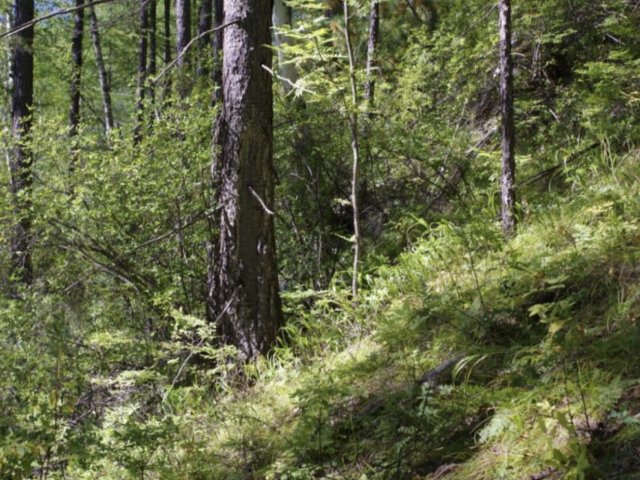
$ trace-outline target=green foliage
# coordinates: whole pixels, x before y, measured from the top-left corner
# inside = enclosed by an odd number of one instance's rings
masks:
[[[363,154],[361,197],[365,255],[358,302],[347,294],[351,259],[350,140],[346,121],[352,112],[342,18],[325,16],[322,1],[292,0],[294,18],[284,56],[299,69],[300,80],[288,98],[275,81],[276,220],[282,294],[287,323],[271,356],[244,366],[232,348],[216,346],[216,326],[205,321],[204,300],[217,197],[210,176],[212,126],[217,112],[208,79],[195,79],[190,95],[180,102],[157,86],[155,105],[147,100],[142,143],[134,145],[135,4],[121,1],[98,9],[119,128],[107,138],[101,124],[99,90],[90,40],[84,38],[83,123],[74,142],[68,139],[69,18],[58,18],[38,27],[36,39],[36,99],[32,146],[35,161],[32,215],[37,281],[18,298],[9,296],[9,248],[0,257],[0,337],[0,478],[209,479],[521,479],[549,471],[563,479],[632,478],[638,470],[640,369],[634,359],[640,349],[638,265],[640,246],[638,27],[640,8],[629,0],[514,1],[520,233],[516,239],[504,241],[498,226],[497,16],[495,6],[479,0],[435,1],[440,18],[434,30],[398,1],[384,1],[374,103],[357,105]],[[369,1],[350,1],[358,91],[364,83]],[[6,168],[0,171],[0,241],[8,246],[14,214]],[[7,120],[1,134],[3,155],[12,153]],[[6,77],[6,49],[1,50],[0,74]],[[7,89],[3,87],[1,117],[6,120]]]

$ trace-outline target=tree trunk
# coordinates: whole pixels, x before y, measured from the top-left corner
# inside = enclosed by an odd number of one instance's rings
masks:
[[[142,133],[144,121],[144,104],[146,83],[147,67],[147,47],[148,25],[148,14],[147,10],[148,6],[146,0],[140,0],[140,9],[139,18],[140,26],[139,48],[137,76],[136,101],[136,124],[134,128],[134,144],[138,144],[142,139]]]
[[[154,78],[157,72],[157,0],[150,0],[148,8],[149,10],[148,30],[149,34],[149,41],[148,76],[152,79]],[[153,122],[155,113],[155,101],[156,97],[155,82],[151,81],[148,86],[149,98],[151,109],[150,121]]]
[[[214,88],[214,103],[222,103],[222,64],[221,66],[223,43],[224,33],[224,29],[220,29],[215,32],[213,39],[213,63],[212,76]],[[215,27],[217,28],[223,25],[224,19],[224,7],[223,0],[214,0],[214,17]]]
[[[165,69],[171,62],[171,27],[170,29],[171,21],[171,0],[164,0],[163,4],[164,8],[163,25],[164,23],[164,45],[163,60]],[[166,103],[170,95],[171,89],[171,76],[165,74],[163,86],[163,101]]]
[[[72,56],[72,69],[70,83],[70,111],[69,115],[70,131],[70,136],[73,137],[77,136],[80,119],[81,80],[81,74],[83,58],[82,55],[82,48],[84,24],[84,0],[75,0],[75,6],[79,8],[74,12],[74,29],[72,39],[71,58]]]
[[[209,319],[216,319],[220,341],[237,347],[242,358],[250,359],[261,353],[266,354],[275,343],[282,320],[278,287],[273,210],[274,194],[272,146],[273,110],[272,77],[262,66],[270,68],[272,64],[270,45],[271,2],[250,0],[224,0],[225,17],[242,21],[225,29],[223,48],[223,105],[224,125],[220,133],[222,140],[219,189],[220,212],[213,296],[208,303],[213,308]]]
[[[351,106],[347,108],[348,121],[351,139],[352,159],[351,199],[354,231],[353,238],[354,249],[352,279],[352,294],[354,301],[357,301],[358,290],[359,286],[358,280],[361,251],[360,217],[358,197],[358,188],[360,173],[360,149],[358,133],[358,98],[355,74],[355,57],[350,34],[350,16],[349,12],[348,1],[343,1],[344,25],[344,32],[349,64],[349,75],[351,90]]]
[[[197,76],[205,76],[208,72],[208,62],[207,60],[210,56],[210,50],[212,46],[212,41],[211,34],[204,33],[212,29],[213,19],[212,21],[213,0],[202,0],[200,4],[198,19],[199,52],[197,70]]]
[[[291,8],[286,5],[283,0],[274,0],[273,11],[273,25],[275,28],[274,37],[278,58],[278,75],[282,83],[285,94],[290,93],[298,79],[298,75],[297,70],[294,64],[288,63],[285,53],[284,48],[291,44],[291,40],[283,31],[279,30],[282,26],[291,27],[292,21]]]
[[[11,56],[12,99],[11,104],[12,120],[13,150],[9,160],[11,191],[14,204],[15,223],[14,223],[10,246],[12,273],[13,279],[24,285],[30,285],[33,278],[31,255],[31,216],[30,212],[32,187],[32,154],[29,144],[32,121],[34,64],[33,53],[34,28],[32,26],[19,32],[12,44]],[[34,20],[34,0],[15,0],[13,15],[14,20],[13,29]]]
[[[176,43],[177,59],[176,63],[178,78],[178,95],[182,98],[186,97],[189,89],[188,84],[188,52],[183,52],[191,39],[191,0],[176,0]]]
[[[364,100],[370,105],[372,105],[374,100],[375,86],[374,70],[376,66],[376,50],[379,38],[380,12],[380,5],[379,0],[372,0],[371,4],[370,19],[366,67],[366,79],[364,91]]]
[[[97,18],[94,7],[92,5],[89,9],[90,19],[90,26],[98,74],[102,97],[104,120],[105,130],[108,137],[115,127],[112,106],[109,80],[105,66],[101,45]]]
[[[500,21],[499,25],[500,35],[499,45],[500,57],[500,99],[502,123],[501,127],[502,135],[502,178],[501,182],[502,192],[502,226],[505,236],[509,237],[515,235],[517,227],[515,213],[516,202],[515,183],[515,132],[513,94],[513,67],[511,49],[512,45],[511,14],[511,0],[500,0],[499,7],[499,13]]]

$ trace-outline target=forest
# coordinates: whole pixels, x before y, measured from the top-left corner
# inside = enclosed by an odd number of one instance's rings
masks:
[[[640,0],[0,0],[0,219],[0,479],[103,480],[640,480],[640,247]]]

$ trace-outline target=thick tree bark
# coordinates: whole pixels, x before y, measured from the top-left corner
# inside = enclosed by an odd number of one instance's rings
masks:
[[[366,66],[366,80],[364,90],[364,97],[369,105],[373,104],[375,91],[375,85],[374,70],[376,66],[376,50],[379,38],[380,14],[380,5],[379,0],[372,0],[371,5],[369,31]]]
[[[30,212],[32,187],[32,154],[29,143],[32,121],[33,93],[33,75],[34,69],[33,48],[34,28],[30,27],[18,33],[12,44],[11,53],[12,98],[11,105],[12,119],[13,151],[9,158],[11,190],[14,206],[15,223],[14,223],[10,246],[12,278],[25,286],[31,284],[33,277],[31,254],[31,216]],[[13,12],[14,29],[34,19],[34,0],[15,0]]]
[[[138,58],[136,97],[136,124],[134,128],[134,136],[133,134],[134,143],[137,144],[142,140],[142,133],[144,121],[144,106],[146,82],[147,70],[147,49],[148,27],[148,14],[147,10],[148,6],[146,0],[140,0],[139,26],[140,30]]]
[[[285,94],[290,93],[298,79],[298,74],[295,65],[287,61],[284,48],[291,44],[291,38],[281,31],[281,27],[291,27],[292,23],[292,19],[291,8],[286,5],[283,0],[274,0],[273,11],[274,41],[277,48],[278,62],[278,75],[282,83]]]
[[[182,98],[186,97],[189,91],[188,80],[188,60],[189,56],[188,52],[182,53],[186,46],[191,40],[191,0],[176,0],[176,50],[177,60],[176,64],[178,77],[178,95]]]
[[[105,130],[108,137],[115,127],[112,107],[110,87],[109,81],[105,65],[101,44],[97,18],[94,7],[92,5],[89,9],[90,19],[90,26],[94,51],[98,72],[102,98],[104,120]]]
[[[209,306],[211,310],[209,318],[216,320],[219,336],[222,342],[236,346],[244,359],[250,359],[261,353],[267,353],[274,344],[282,321],[278,287],[273,210],[274,196],[272,144],[273,110],[272,77],[262,66],[270,68],[272,64],[270,45],[271,2],[251,0],[224,0],[225,18],[242,20],[225,30],[223,48],[223,104],[224,126],[220,132],[221,138],[219,194],[220,212],[214,281]]]
[[[73,137],[77,136],[80,119],[81,80],[82,62],[83,62],[82,49],[84,25],[84,0],[75,0],[75,6],[79,8],[74,12],[74,26],[71,49],[72,65],[70,84],[70,111],[69,115],[70,131],[70,135]]]
[[[199,50],[197,70],[196,72],[198,76],[205,76],[208,72],[207,60],[210,55],[210,50],[212,46],[212,39],[211,34],[204,33],[212,29],[213,19],[213,0],[201,0],[198,16],[198,22]]]
[[[511,49],[512,45],[511,14],[511,0],[500,0],[499,7],[499,13],[500,21],[499,25],[500,35],[499,45],[500,57],[500,99],[502,123],[502,177],[501,181],[502,193],[502,227],[506,237],[515,235],[517,226],[515,212],[516,204],[515,181],[515,132],[513,86],[513,67]]]

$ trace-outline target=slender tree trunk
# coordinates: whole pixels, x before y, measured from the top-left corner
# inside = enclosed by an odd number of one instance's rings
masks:
[[[34,61],[33,54],[34,27],[30,27],[18,33],[11,50],[11,76],[13,85],[11,106],[12,118],[13,151],[9,159],[11,190],[14,206],[15,221],[11,239],[10,249],[13,279],[24,285],[31,285],[33,277],[33,272],[31,256],[31,216],[30,212],[32,188],[32,152],[29,144],[32,122]],[[15,0],[13,12],[13,29],[29,22],[34,18],[34,0]]]
[[[278,61],[278,75],[281,81],[285,94],[290,93],[298,79],[298,74],[295,65],[287,61],[284,49],[291,44],[291,38],[282,31],[282,27],[291,27],[292,23],[292,16],[291,8],[286,5],[283,0],[274,0],[273,11],[273,20],[275,45],[277,49]]]
[[[191,0],[176,0],[176,48],[177,60],[176,64],[178,76],[178,95],[182,98],[186,97],[189,90],[188,83],[188,78],[189,74],[188,69],[188,52],[182,54],[186,46],[191,40]]]
[[[163,20],[164,32],[164,42],[163,59],[164,67],[167,67],[171,62],[171,0],[164,0],[163,4],[164,10]],[[171,76],[165,74],[163,86],[163,99],[165,103],[170,96],[171,88]]]
[[[148,25],[149,37],[149,48],[148,71],[148,76],[153,79],[157,72],[157,0],[149,0],[149,16]],[[153,123],[155,112],[155,103],[156,97],[155,82],[149,82],[148,88],[149,94],[149,100],[151,111],[150,119]]]
[[[213,0],[201,0],[198,16],[198,23],[199,49],[198,63],[196,72],[198,76],[204,76],[208,74],[208,59],[210,56],[210,50],[212,47],[212,41],[211,34],[206,34],[204,33],[212,29],[213,19]]]
[[[380,5],[379,0],[372,0],[371,4],[370,19],[366,67],[366,80],[364,90],[364,98],[370,106],[374,103],[375,85],[374,70],[376,66],[376,50],[379,39],[380,11]]]
[[[224,0],[224,11],[227,18],[240,19],[240,23],[230,26],[225,30],[223,68],[224,127],[221,132],[222,140],[219,197],[221,203],[213,295],[208,302],[213,311],[208,318],[217,320],[217,329],[222,342],[236,346],[244,359],[250,359],[261,353],[266,353],[274,346],[282,320],[278,289],[273,207],[274,195],[272,145],[273,111],[272,77],[262,66],[271,67],[272,61],[270,48],[271,2],[250,0]]]
[[[224,33],[224,29],[220,29],[215,32],[213,39],[213,60],[212,77],[214,88],[214,102],[220,104],[222,103],[222,56]],[[224,5],[223,0],[214,0],[214,17],[215,27],[217,28],[223,25],[224,19]]]
[[[515,181],[515,132],[513,86],[513,67],[511,50],[512,46],[511,5],[511,0],[500,0],[499,7],[500,21],[499,25],[500,35],[499,45],[500,55],[500,97],[502,124],[502,228],[506,237],[515,235],[517,226],[515,212],[516,204]]]
[[[146,82],[147,70],[147,48],[148,26],[148,14],[147,10],[148,6],[146,0],[140,0],[139,27],[140,27],[139,48],[137,76],[136,101],[136,124],[134,128],[134,143],[137,144],[142,140],[142,133],[144,121],[144,106]]]
[[[353,223],[354,231],[353,238],[354,250],[352,280],[352,297],[357,301],[358,289],[358,281],[359,267],[361,252],[361,240],[359,214],[358,191],[360,160],[360,150],[358,134],[358,98],[355,74],[355,58],[349,30],[349,10],[348,1],[343,1],[344,20],[345,24],[344,29],[345,40],[349,64],[349,72],[351,91],[351,105],[348,112],[348,120],[351,139],[352,155],[353,160],[352,165],[352,172],[351,199],[353,214]]]
[[[93,6],[89,7],[90,21],[90,26],[95,57],[97,66],[102,97],[105,130],[108,137],[115,127],[111,98],[110,85],[105,65],[101,44],[97,18],[95,10]]]
[[[84,0],[75,0],[75,6],[80,7],[74,14],[74,29],[72,39],[71,58],[72,56],[72,69],[70,83],[70,111],[69,115],[70,131],[70,136],[73,137],[77,136],[80,119],[81,80],[82,63],[83,61],[82,50],[84,23],[84,8],[81,8],[84,4]]]

